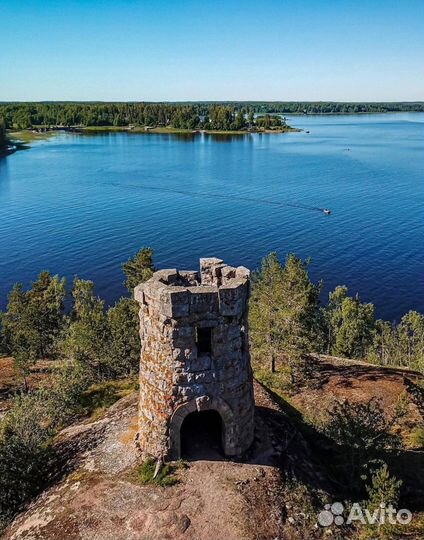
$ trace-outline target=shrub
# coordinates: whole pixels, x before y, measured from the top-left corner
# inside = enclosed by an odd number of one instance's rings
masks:
[[[38,395],[26,395],[17,397],[12,409],[3,420],[0,427],[0,516],[5,520],[11,517],[20,506],[42,490],[46,483],[46,471],[53,454],[51,444],[51,439],[53,432],[50,419],[46,411],[45,405]]]
[[[392,429],[402,413],[400,409],[390,419],[384,410],[380,401],[373,397],[366,403],[353,403],[346,400],[337,402],[327,411],[328,419],[323,428],[324,433],[339,445],[341,452],[341,462],[339,466],[343,475],[347,473],[346,486],[351,493],[359,492],[362,488],[361,480],[366,478],[365,474],[371,474],[382,452],[386,450],[399,448],[401,442],[400,435],[392,433]]]
[[[169,464],[163,464],[155,478],[156,462],[153,458],[149,458],[141,465],[137,468],[137,478],[140,483],[144,485],[155,485],[163,487],[168,487],[174,485],[179,481],[175,474],[177,468],[173,465]]]
[[[415,429],[411,434],[410,441],[411,446],[416,449],[424,449],[424,427],[420,426]]]
[[[80,364],[66,364],[52,377],[49,385],[33,393],[20,395],[15,398],[12,407],[0,424],[0,521],[7,523],[18,510],[21,505],[29,501],[46,487],[55,457],[52,440],[57,430],[81,410],[80,399],[82,391],[91,383],[86,371]]]
[[[370,482],[366,487],[368,498],[364,506],[366,506],[371,515],[376,511],[381,510],[383,504],[386,509],[390,505],[397,509],[399,498],[400,488],[403,482],[390,475],[387,465],[385,463],[379,468],[378,468],[372,476]],[[386,518],[383,524],[378,522],[372,524],[369,523],[365,525],[361,536],[364,540],[369,539],[378,540],[376,539],[387,540],[398,537],[396,533],[397,526],[389,522]]]

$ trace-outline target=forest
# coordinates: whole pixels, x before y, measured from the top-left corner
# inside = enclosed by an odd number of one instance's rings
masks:
[[[42,126],[67,127],[71,126],[78,127],[126,127],[131,126],[168,127],[176,129],[199,129],[236,131],[259,128],[264,129],[283,129],[287,127],[283,114],[330,114],[375,113],[424,111],[424,103],[347,103],[325,102],[222,102],[160,103],[138,102],[119,103],[87,102],[36,102],[34,103],[0,103],[0,121],[9,129],[25,129]]]
[[[0,104],[0,118],[7,129],[25,129],[37,127],[159,127],[190,130],[203,129],[222,131],[237,131],[251,129],[287,129],[285,119],[278,115],[272,115],[265,113],[258,116],[252,107],[243,105],[203,104],[141,103],[13,103],[9,104]]]
[[[298,102],[249,102],[241,104],[239,103],[224,103],[224,105],[237,107],[246,106],[254,110],[255,113],[261,114],[265,113],[284,114],[347,114],[370,113],[409,112],[424,112],[424,102],[327,102],[323,101],[315,102]]]

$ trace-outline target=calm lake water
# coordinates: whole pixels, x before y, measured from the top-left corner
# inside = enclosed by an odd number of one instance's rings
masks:
[[[219,256],[229,263],[257,267],[264,255],[276,250],[283,258],[288,251],[312,259],[311,272],[314,279],[324,279],[324,295],[338,284],[346,284],[352,294],[359,292],[362,299],[376,304],[378,316],[396,320],[410,309],[424,310],[424,113],[405,114],[302,117],[290,118],[290,124],[311,131],[279,135],[253,135],[229,137],[110,134],[92,136],[65,134],[34,144],[30,150],[18,152],[0,161],[0,306],[4,308],[8,291],[16,280],[28,284],[43,268],[67,276],[71,281],[75,275],[94,280],[99,294],[111,303],[125,293],[120,265],[142,246],[153,246],[158,267],[197,268],[200,256]],[[333,213],[326,217],[319,208],[330,207]]]

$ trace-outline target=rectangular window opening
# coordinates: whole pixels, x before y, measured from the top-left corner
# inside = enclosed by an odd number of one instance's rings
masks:
[[[198,354],[211,354],[212,350],[212,328],[204,328],[196,327],[196,342]]]

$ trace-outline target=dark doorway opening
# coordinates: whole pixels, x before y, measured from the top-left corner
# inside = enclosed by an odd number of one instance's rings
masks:
[[[190,413],[184,420],[180,430],[181,444],[181,455],[183,459],[193,460],[198,459],[223,459],[222,440],[223,427],[221,417],[218,412],[211,410]]]

